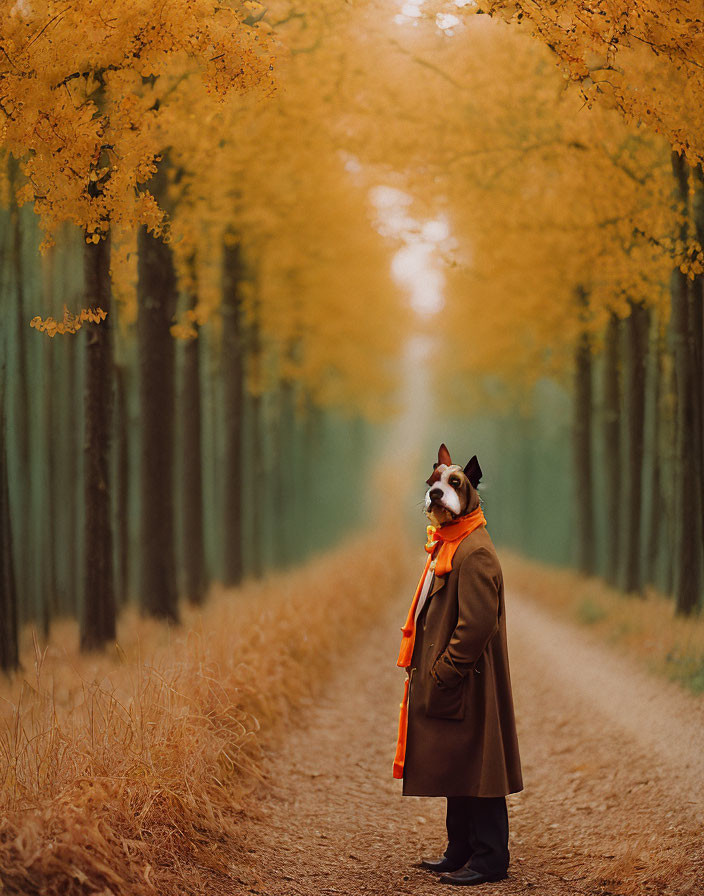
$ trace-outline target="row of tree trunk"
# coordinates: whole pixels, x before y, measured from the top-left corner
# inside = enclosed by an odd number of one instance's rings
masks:
[[[213,580],[236,586],[246,577],[295,562],[333,542],[360,519],[367,452],[365,427],[359,421],[313,407],[302,384],[286,381],[252,395],[244,382],[249,361],[263,351],[257,327],[244,324],[241,285],[247,274],[238,241],[228,238],[223,250],[221,335],[208,325],[192,341],[175,341],[170,331],[178,305],[195,307],[198,292],[180,296],[170,246],[143,229],[138,238],[138,315],[135,335],[116,327],[110,284],[110,234],[96,243],[65,238],[44,263],[44,278],[36,278],[37,237],[34,221],[14,206],[3,220],[2,301],[15,303],[17,328],[4,334],[0,374],[0,668],[13,669],[19,662],[18,631],[28,621],[47,634],[54,615],[77,615],[82,649],[97,649],[114,640],[119,609],[133,599],[144,613],[176,623],[179,619],[179,595],[200,604]],[[99,307],[109,313],[100,324],[86,324],[78,334],[50,338],[29,328],[28,310],[53,314],[64,301],[70,306]],[[76,277],[76,256],[83,256],[82,277]]]
[[[652,584],[674,596],[677,613],[690,614],[702,607],[704,556],[704,449],[703,278],[700,274],[691,279],[678,266],[671,276],[669,318],[666,325],[646,303],[632,299],[626,319],[611,314],[604,338],[603,357],[595,359],[588,329],[588,295],[582,288],[576,291],[575,304],[586,322],[575,350],[573,444],[578,568],[586,574],[599,574],[628,593],[643,594],[645,585]],[[676,152],[672,158],[676,199],[685,212],[678,238],[684,246],[694,238],[704,241],[704,188],[701,168],[693,169]],[[595,528],[603,526],[606,532],[604,556],[597,558]],[[594,397],[597,365],[601,367],[601,394],[598,402]],[[602,450],[597,464],[595,428],[601,429]],[[596,500],[600,480],[604,482],[604,505]]]

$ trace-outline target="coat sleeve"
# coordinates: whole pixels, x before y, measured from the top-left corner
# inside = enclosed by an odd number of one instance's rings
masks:
[[[499,623],[499,597],[498,584],[500,571],[495,556],[487,548],[479,547],[463,559],[459,567],[458,590],[458,621],[447,646],[437,659],[431,671],[432,676],[440,687],[450,687],[457,684],[472,668],[497,630]]]

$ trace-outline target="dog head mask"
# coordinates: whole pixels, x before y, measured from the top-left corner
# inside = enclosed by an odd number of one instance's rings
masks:
[[[426,482],[428,486],[425,498],[425,513],[434,525],[442,525],[468,513],[478,505],[476,489],[483,474],[475,454],[464,468],[452,463],[450,454],[444,442],[439,448],[437,461],[434,465],[433,472]]]

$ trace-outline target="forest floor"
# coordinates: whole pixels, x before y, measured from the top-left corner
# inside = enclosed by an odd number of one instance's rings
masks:
[[[521,594],[507,592],[508,640],[525,790],[508,798],[511,862],[508,881],[480,886],[479,893],[515,896],[529,891],[544,896],[580,896],[584,894],[655,894],[703,896],[704,892],[704,749],[704,700],[652,675],[596,639],[591,631],[556,619]],[[422,855],[440,854],[445,849],[444,798],[403,797],[391,770],[405,672],[395,666],[402,621],[410,598],[404,593],[353,656],[347,656],[319,699],[303,711],[295,728],[289,729],[269,756],[266,783],[260,788],[255,817],[244,826],[245,850],[252,863],[240,868],[241,892],[271,896],[310,896],[323,894],[411,896],[451,890],[417,864]]]

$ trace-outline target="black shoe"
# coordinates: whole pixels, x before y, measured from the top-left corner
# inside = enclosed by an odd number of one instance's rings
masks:
[[[465,866],[455,872],[442,874],[439,880],[443,883],[459,885],[477,885],[482,883],[499,881],[507,878],[508,874],[505,872],[501,873],[487,874],[477,871],[467,866]]]
[[[466,862],[455,862],[444,855],[438,858],[423,858],[420,863],[422,867],[435,872],[453,872],[463,868]]]

